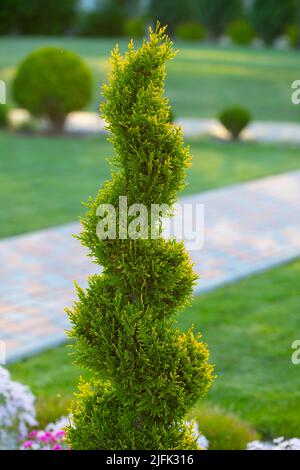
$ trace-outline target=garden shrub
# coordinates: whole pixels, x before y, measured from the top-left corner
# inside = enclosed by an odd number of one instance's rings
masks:
[[[195,21],[187,21],[178,25],[175,30],[175,35],[179,38],[184,40],[193,41],[200,41],[204,40],[206,35],[206,31],[205,30],[201,24]]]
[[[7,105],[5,104],[0,104],[0,128],[5,128],[9,126],[9,109]]]
[[[219,120],[230,133],[233,140],[239,139],[240,134],[244,128],[248,125],[251,119],[250,113],[242,107],[238,106],[235,106],[228,108],[221,112],[219,116]]]
[[[13,83],[12,90],[14,98],[19,105],[27,110],[35,116],[43,116],[48,118],[51,123],[54,130],[60,132],[63,128],[66,117],[69,112],[79,110],[85,107],[90,99],[92,92],[92,76],[90,70],[80,57],[73,52],[53,47],[45,47],[32,52],[19,66]]]
[[[294,21],[297,16],[297,0],[254,0],[251,13],[252,21],[254,27],[259,36],[264,40],[267,45],[271,45],[276,38],[283,33],[286,26]]]
[[[124,24],[124,31],[125,35],[130,37],[131,38],[137,38],[141,37],[145,34],[146,24],[145,19],[142,17],[133,17],[126,19],[126,20]]]
[[[243,9],[241,0],[200,0],[196,1],[197,15],[201,23],[205,26],[209,33],[211,37],[216,38],[220,36],[226,29],[229,24],[234,20],[240,17]]]
[[[139,49],[135,49],[132,40],[124,59],[116,47],[112,54],[112,70],[109,84],[102,89],[105,99],[102,108],[116,153],[111,181],[107,182],[95,198],[87,203],[88,211],[82,222],[83,229],[79,239],[88,249],[96,263],[103,266],[102,274],[90,276],[86,291],[77,286],[78,300],[68,313],[73,326],[69,336],[75,339],[77,364],[94,372],[94,380],[82,381],[71,410],[73,422],[67,430],[72,449],[195,449],[198,445],[190,427],[184,424],[184,417],[192,405],[205,394],[212,380],[212,367],[208,362],[208,349],[193,332],[193,327],[186,334],[174,326],[174,314],[190,302],[196,277],[183,243],[164,239],[160,233],[156,239],[135,238],[98,239],[97,226],[101,219],[97,216],[99,204],[111,204],[116,208],[117,232],[129,228],[119,220],[119,196],[126,196],[128,207],[137,202],[151,209],[151,204],[166,204],[170,206],[175,202],[179,190],[184,186],[185,170],[190,161],[189,149],[184,146],[181,129],[171,124],[168,102],[164,95],[165,63],[174,57],[172,44],[162,27],[154,32],[150,29],[150,37]],[[152,221],[145,227],[149,235],[151,225],[158,220]]]
[[[79,27],[79,34],[86,36],[94,36],[107,37],[122,36],[124,32],[125,14],[122,4],[116,0],[98,0],[94,9],[82,15],[81,25]]]
[[[295,48],[299,47],[300,43],[300,29],[298,25],[296,24],[292,24],[288,26],[285,31],[286,36],[287,36],[290,47]]]
[[[233,414],[227,412],[221,408],[215,406],[204,404],[196,406],[194,410],[189,414],[189,418],[195,419],[198,423],[200,429],[209,442],[209,450],[244,450],[249,442],[254,441],[260,438],[259,434],[249,424],[244,422],[239,418]]]
[[[251,43],[255,37],[255,32],[252,26],[248,21],[244,19],[240,19],[235,21],[230,24],[227,30],[227,33],[229,37],[233,43],[243,45],[247,45],[251,44]]]

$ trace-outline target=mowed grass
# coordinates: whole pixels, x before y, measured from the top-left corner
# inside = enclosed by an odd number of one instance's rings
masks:
[[[175,47],[179,52],[175,60],[168,65],[168,75],[166,91],[178,117],[215,117],[223,107],[237,103],[247,107],[255,120],[300,121],[299,106],[291,105],[291,83],[300,78],[300,51],[283,51],[266,48],[258,49],[243,47],[221,47],[217,45],[194,44],[175,40]],[[108,39],[29,37],[14,38],[1,37],[0,42],[0,78],[8,83],[8,91],[18,63],[31,51],[41,46],[52,45],[73,50],[84,58],[93,72],[95,83],[93,99],[89,106],[91,110],[98,111],[100,86],[106,80],[109,69],[109,56],[116,43],[119,43],[121,51],[125,50],[128,41],[124,39]],[[8,101],[13,103],[9,94]]]
[[[113,150],[104,135],[85,138],[24,136],[0,132],[0,238],[74,221],[85,212],[81,202],[87,200],[90,195],[94,197],[105,180],[110,177],[110,167],[107,158],[113,155]],[[182,194],[191,194],[222,186],[245,181],[300,168],[300,155],[299,148],[286,145],[278,146],[249,143],[229,143],[223,144],[209,140],[189,140],[193,157],[192,167],[187,172],[187,186]]]
[[[192,306],[179,315],[179,327],[185,331],[193,322],[196,330],[202,332],[211,352],[211,360],[215,365],[218,377],[203,402],[206,426],[207,411],[216,406],[228,412],[232,412],[253,426],[267,438],[283,435],[287,437],[300,436],[300,366],[293,365],[291,361],[291,343],[300,337],[299,319],[300,301],[299,283],[300,273],[300,260],[255,276],[198,297]],[[13,378],[29,385],[38,397],[39,416],[41,420],[54,419],[61,414],[65,413],[81,373],[87,378],[88,373],[82,371],[73,365],[66,346],[61,346],[19,363],[10,366]],[[201,407],[196,411],[201,426]],[[210,423],[208,427],[212,433],[218,432]]]

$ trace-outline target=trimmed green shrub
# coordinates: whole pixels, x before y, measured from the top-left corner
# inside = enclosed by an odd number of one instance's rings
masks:
[[[242,107],[238,106],[235,106],[228,108],[221,112],[219,116],[219,120],[230,133],[233,140],[239,139],[240,134],[244,128],[248,125],[251,119],[250,113]]]
[[[131,38],[139,38],[144,36],[146,28],[146,23],[144,18],[142,17],[133,17],[127,19],[124,24],[124,31],[125,35],[130,37]]]
[[[122,4],[117,0],[98,0],[96,4],[96,8],[91,11],[87,12],[82,16],[81,25],[79,25],[79,34],[86,36],[94,36],[107,37],[122,36],[124,32],[125,14]]]
[[[232,42],[236,44],[243,45],[247,45],[251,44],[251,43],[255,37],[255,32],[252,26],[247,20],[242,19],[238,20],[237,20],[230,24],[227,30],[227,33]]]
[[[9,126],[9,109],[7,105],[5,104],[0,104],[0,128],[5,128]]]
[[[234,20],[240,17],[242,13],[243,9],[241,0],[199,0],[195,3],[197,11],[197,16],[200,22],[205,26],[209,33],[211,37],[215,38],[219,37],[223,33],[224,33],[228,25]]]
[[[97,238],[97,226],[101,219],[97,214],[99,204],[111,204],[116,210],[117,232],[121,229],[127,234],[128,224],[120,221],[119,196],[126,196],[128,207],[137,202],[143,204],[150,212],[152,204],[174,204],[178,191],[184,186],[185,170],[190,161],[189,149],[184,146],[181,129],[171,125],[168,102],[164,95],[165,63],[173,58],[174,54],[171,42],[165,34],[165,27],[150,33],[150,37],[137,51],[131,41],[124,59],[116,48],[112,54],[112,70],[109,84],[102,89],[105,99],[102,108],[116,153],[111,181],[107,182],[95,198],[87,203],[88,211],[82,222],[83,230],[79,238],[96,262],[103,267],[102,274],[90,276],[88,287],[85,291],[78,287],[78,300],[69,314],[73,326],[70,336],[76,340],[76,356],[78,364],[94,372],[94,379],[89,382],[82,382],[72,407],[73,421],[68,430],[68,438],[73,449],[197,449],[197,444],[190,427],[184,424],[184,417],[192,405],[205,394],[212,380],[212,366],[208,364],[208,352],[205,345],[194,335],[192,327],[186,334],[174,326],[174,314],[190,301],[196,276],[193,271],[191,262],[181,242],[163,239],[160,229],[158,238]],[[148,222],[146,230],[149,235],[151,225],[159,222],[155,219]]]
[[[65,0],[61,1],[45,0],[1,0],[0,15],[0,32],[6,33],[15,32],[26,34],[42,34],[53,35],[62,34],[69,30],[73,24],[76,16],[76,9],[78,0]]]
[[[179,38],[184,40],[193,41],[201,41],[205,39],[206,33],[205,29],[201,25],[201,24],[195,21],[186,21],[177,26],[175,30],[175,35]]]
[[[300,44],[300,30],[299,26],[295,24],[292,24],[288,26],[285,31],[285,35],[287,36],[290,47],[294,48],[298,48]]]
[[[194,418],[198,423],[199,429],[209,441],[209,450],[245,450],[247,444],[252,441],[260,439],[260,435],[249,424],[244,422],[235,415],[215,406],[210,406],[206,404],[196,405],[196,408],[189,414],[188,419]]]
[[[264,40],[267,45],[271,45],[276,38],[283,33],[286,26],[294,21],[297,16],[297,0],[254,0],[251,15],[253,26],[260,37]]]
[[[80,57],[73,52],[53,47],[45,47],[32,52],[19,66],[14,79],[12,87],[12,91],[14,98],[19,105],[27,110],[36,117],[47,117],[52,125],[53,129],[58,132],[62,131],[66,117],[69,112],[79,110],[85,107],[91,97],[92,91],[92,76],[88,66],[84,63]]]

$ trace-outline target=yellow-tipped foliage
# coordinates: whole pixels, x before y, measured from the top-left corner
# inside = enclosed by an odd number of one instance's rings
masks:
[[[102,274],[89,277],[89,287],[84,291],[78,288],[78,300],[69,314],[73,325],[71,336],[75,338],[77,362],[94,373],[94,379],[88,383],[81,383],[72,408],[73,422],[68,431],[68,437],[73,449],[196,449],[197,445],[189,427],[184,424],[184,417],[189,410],[206,392],[212,380],[212,366],[208,364],[208,351],[199,338],[195,338],[192,329],[185,334],[174,327],[174,314],[190,302],[196,277],[189,258],[182,243],[163,239],[133,239],[99,240],[95,232],[99,217],[95,214],[100,203],[108,203],[118,207],[118,196],[127,196],[128,204],[143,203],[149,210],[152,203],[172,205],[175,201],[179,190],[184,186],[185,170],[190,161],[189,150],[184,146],[181,130],[170,124],[170,110],[164,94],[165,63],[174,57],[172,45],[163,28],[157,28],[137,51],[131,41],[125,57],[121,56],[117,48],[112,52],[112,70],[109,83],[103,90],[105,101],[102,108],[116,153],[111,181],[105,184],[94,200],[89,201],[80,239],[83,245],[87,246],[94,260],[104,268]]]

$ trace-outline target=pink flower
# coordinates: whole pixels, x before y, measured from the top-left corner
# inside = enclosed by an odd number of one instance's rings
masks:
[[[64,430],[60,430],[56,432],[55,435],[55,436],[59,438],[59,437],[63,437],[65,435],[65,431]]]
[[[62,450],[62,446],[58,444],[55,444],[52,449],[53,450]]]
[[[27,441],[25,441],[23,445],[24,449],[27,449],[31,447],[33,443],[33,441],[29,440]]]
[[[38,437],[38,439],[42,442],[47,443],[49,440],[49,436],[48,438],[47,433],[42,433],[44,434],[40,434]]]
[[[37,437],[38,433],[38,431],[36,430],[34,430],[30,432],[29,436],[30,438],[34,438]]]

